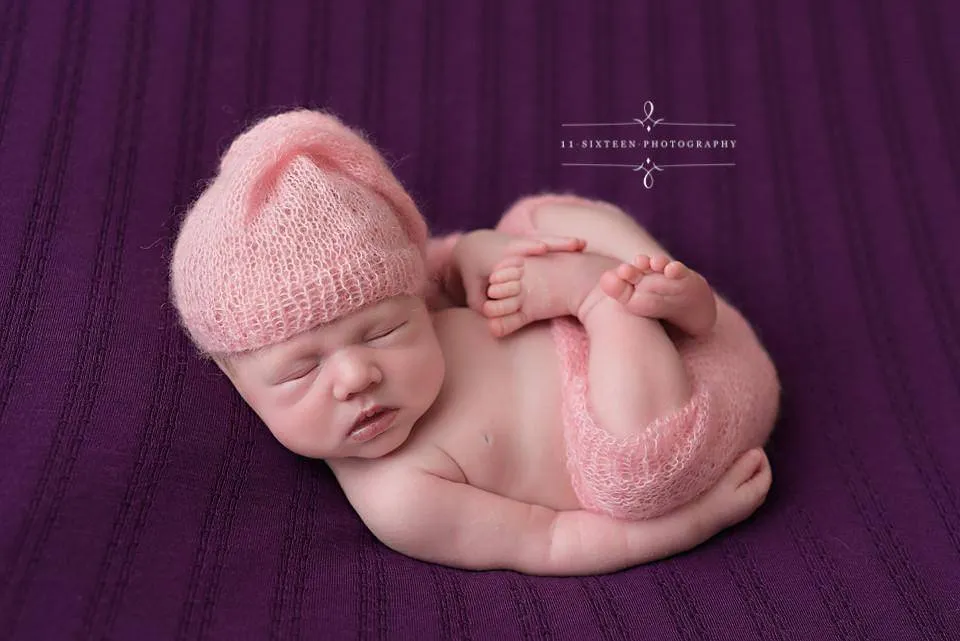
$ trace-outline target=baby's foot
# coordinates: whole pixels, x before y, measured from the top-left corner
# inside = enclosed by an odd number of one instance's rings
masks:
[[[708,536],[743,521],[756,511],[764,502],[772,484],[772,471],[767,456],[762,448],[754,448],[740,455],[711,489],[683,508],[693,510],[700,527],[705,529]]]
[[[487,297],[481,311],[488,319],[490,329],[495,336],[503,337],[533,322],[566,315],[579,316],[584,302],[592,292],[591,300],[604,298],[604,294],[599,289],[598,282],[602,274],[617,263],[613,259],[595,254],[568,254],[552,253],[541,256],[511,256],[497,264],[490,276]]]
[[[605,293],[619,302],[632,313],[641,316],[666,320],[692,336],[698,336],[708,333],[716,323],[717,311],[713,291],[703,276],[679,262],[662,255],[651,258],[644,254],[638,254],[632,263],[621,263],[616,269],[606,272],[599,283]]]

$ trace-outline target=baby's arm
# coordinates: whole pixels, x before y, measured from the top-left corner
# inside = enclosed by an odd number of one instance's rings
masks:
[[[453,258],[453,250],[463,232],[454,232],[447,235],[438,237],[432,237],[427,240],[426,253],[426,267],[428,274],[428,286],[426,294],[426,306],[432,311],[437,311],[451,307],[465,306],[462,293],[462,287],[456,288]]]
[[[684,302],[681,306],[653,297],[635,297],[628,305],[634,313],[661,320],[665,330],[672,339],[683,335],[700,336],[710,331],[716,322],[717,306],[713,289],[704,277],[688,266],[679,264],[668,266],[675,261],[664,247],[642,226],[623,210],[608,202],[590,200],[570,195],[548,196],[522,198],[498,221],[497,230],[528,236],[548,234],[572,235],[586,240],[585,252],[611,257],[626,264],[621,278],[633,278],[652,269],[665,274],[672,270],[671,278],[683,278],[685,290],[679,293],[674,300]],[[610,296],[620,299],[614,289],[626,287],[626,282],[607,289]]]
[[[751,461],[745,454],[716,486],[699,499],[666,515],[642,521],[626,521],[582,510],[560,512],[538,505],[521,502],[418,470],[394,472],[364,485],[344,486],[348,497],[374,535],[388,547],[413,558],[459,568],[475,570],[508,569],[530,574],[561,576],[603,574],[660,559],[691,549],[751,514],[762,502],[770,485],[769,466],[761,451],[753,450]]]
[[[484,301],[488,278],[494,265],[506,256],[526,256],[543,255],[553,252],[579,252],[584,245],[581,239],[550,236],[526,237],[514,236],[487,229],[479,229],[468,232],[456,232],[446,236],[428,239],[427,248],[427,266],[430,277],[430,286],[427,296],[427,304],[430,309],[468,306],[479,312]]]

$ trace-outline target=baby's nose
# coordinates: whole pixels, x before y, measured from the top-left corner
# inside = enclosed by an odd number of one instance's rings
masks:
[[[344,350],[336,364],[337,368],[334,386],[334,395],[339,401],[344,401],[368,388],[372,384],[379,383],[382,379],[382,373],[373,361],[364,354],[348,350]]]

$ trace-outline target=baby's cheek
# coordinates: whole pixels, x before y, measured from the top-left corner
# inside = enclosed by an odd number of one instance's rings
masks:
[[[319,429],[315,430],[304,429],[303,425],[267,423],[267,427],[273,435],[284,447],[293,452],[311,458],[321,458],[327,455],[321,438]]]
[[[290,406],[273,403],[268,405],[263,405],[258,413],[273,436],[289,450],[308,456],[304,451],[312,446],[310,436],[311,432],[304,423],[304,413],[296,406]]]
[[[437,341],[421,345],[413,351],[408,368],[409,375],[420,385],[430,387],[432,382],[438,385],[445,375],[445,364],[442,351]]]

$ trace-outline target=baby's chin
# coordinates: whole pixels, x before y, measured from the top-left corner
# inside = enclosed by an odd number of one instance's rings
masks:
[[[389,429],[372,440],[361,444],[351,443],[350,439],[343,439],[334,451],[329,451],[317,445],[306,442],[296,442],[282,437],[272,430],[273,437],[286,449],[293,453],[307,458],[319,460],[332,460],[348,458],[359,459],[377,459],[388,455],[398,450],[406,443],[410,436],[411,430],[402,415],[398,415],[398,419]]]

